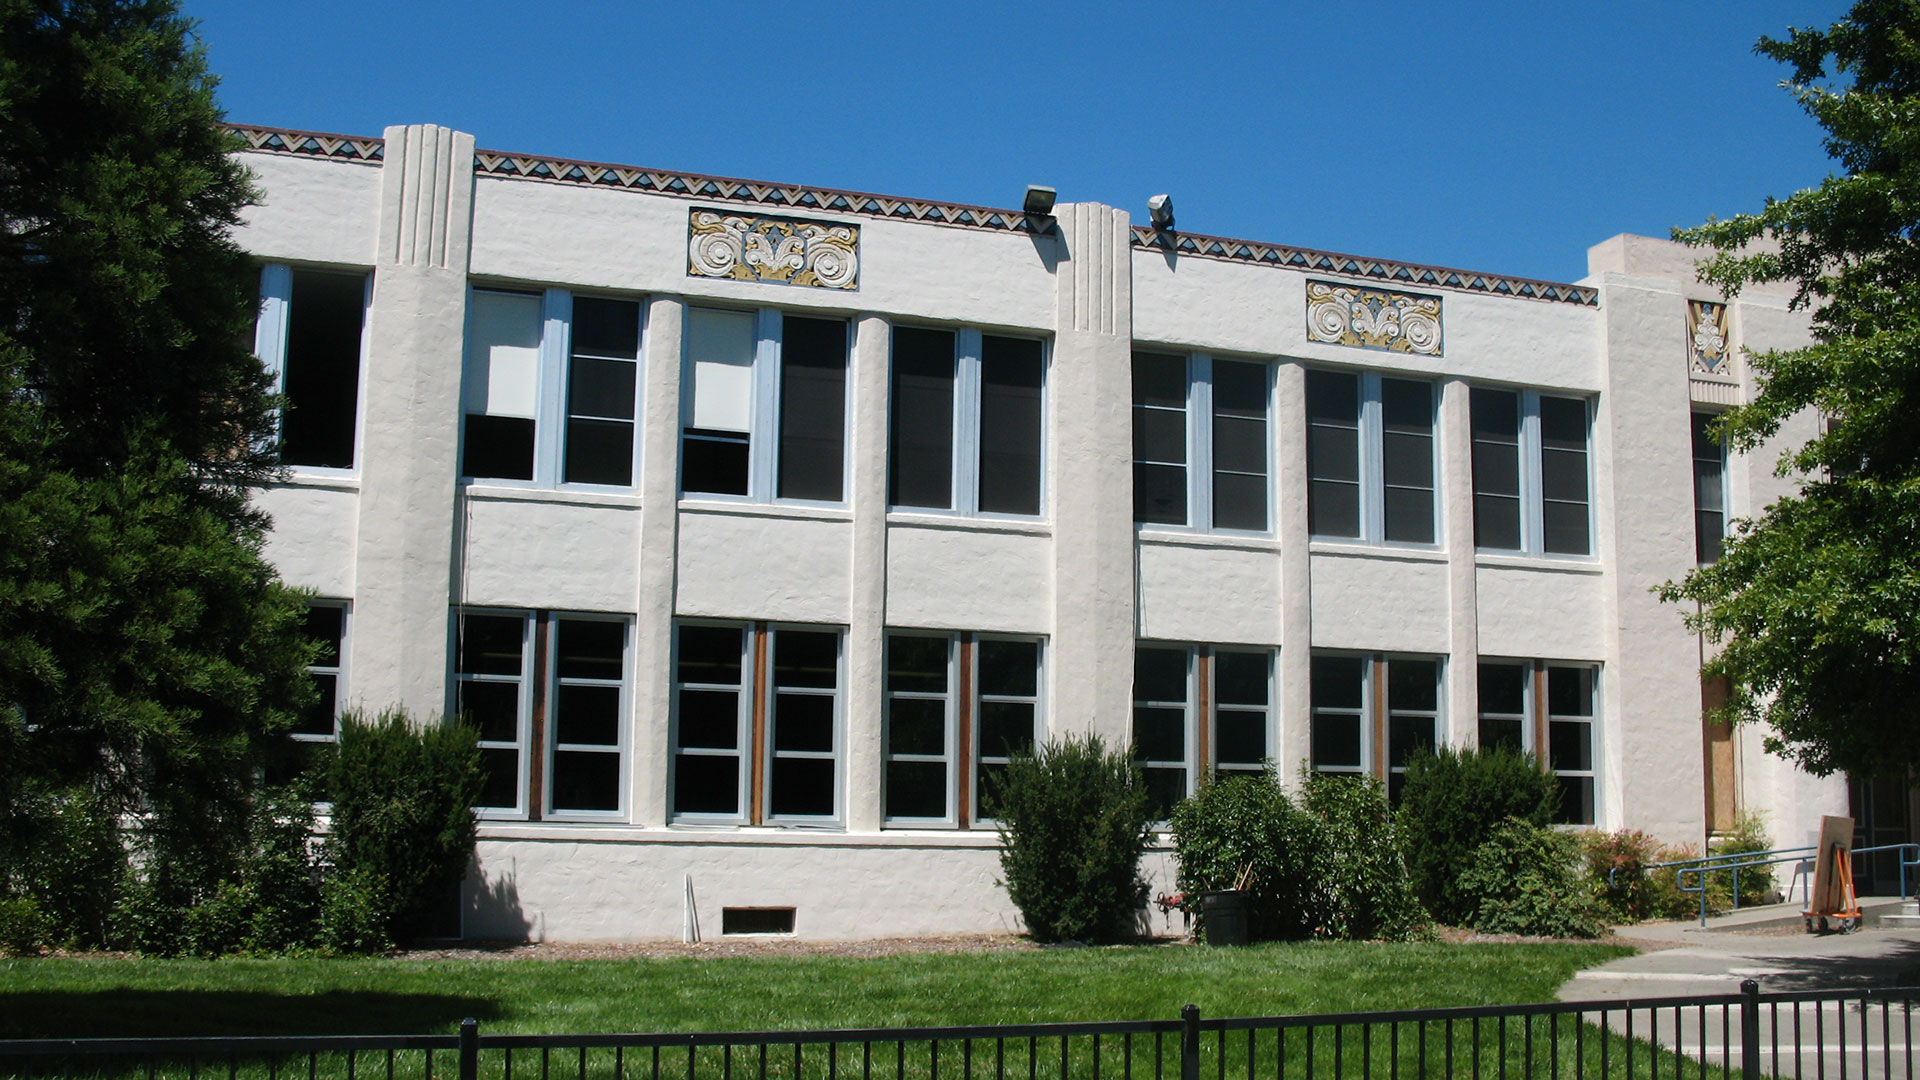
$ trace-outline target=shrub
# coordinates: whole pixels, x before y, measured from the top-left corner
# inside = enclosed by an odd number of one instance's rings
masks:
[[[1195,796],[1180,802],[1169,819],[1178,863],[1177,887],[1191,898],[1206,891],[1234,888],[1244,877],[1249,880],[1249,933],[1255,939],[1291,939],[1309,936],[1313,928],[1314,879],[1320,870],[1305,859],[1315,849],[1315,819],[1296,808],[1271,771],[1258,775],[1220,775],[1202,782]],[[1205,933],[1204,919],[1198,928]]]
[[[322,885],[320,914],[316,936],[318,945],[325,951],[339,953],[377,953],[387,951],[392,945],[388,928],[391,904],[386,894],[386,881],[376,873],[365,868],[330,874]]]
[[[126,877],[126,857],[117,820],[101,798],[84,788],[54,791],[30,789],[19,793],[0,850],[0,898],[32,900],[33,918],[15,926],[35,925],[41,937],[35,944],[96,947],[106,943],[110,930],[110,917]]]
[[[1664,860],[1658,843],[1638,829],[1609,832],[1589,830],[1577,836],[1592,893],[1606,904],[1614,917],[1623,920],[1638,920],[1656,917],[1656,911],[1671,902],[1659,894],[1652,876],[1643,867]]]
[[[312,848],[314,818],[311,788],[304,783],[263,792],[257,799],[249,826],[249,849],[241,865],[241,880],[246,892],[246,910],[240,936],[240,946],[247,952],[269,953],[303,949],[313,944],[320,903],[318,872]]]
[[[1480,932],[1556,937],[1596,937],[1605,929],[1604,908],[1582,881],[1580,844],[1574,836],[1513,817],[1495,827],[1491,836],[1472,853],[1457,881],[1461,897],[1471,904],[1471,923]]]
[[[30,896],[0,897],[0,955],[28,956],[37,955],[52,935],[52,920],[45,914],[36,900]]]
[[[1764,815],[1748,811],[1737,818],[1734,829],[1715,839],[1709,847],[1713,855],[1730,855],[1771,850],[1772,843],[1765,826]],[[1762,905],[1774,890],[1772,867],[1756,866],[1742,869],[1738,876],[1739,902],[1741,906]],[[1734,890],[1734,873],[1730,869],[1709,873],[1709,904],[1729,904]]]
[[[991,793],[1000,825],[1002,882],[1033,938],[1042,942],[1069,940],[1109,942],[1131,936],[1147,895],[1147,885],[1137,868],[1149,836],[1149,802],[1144,780],[1124,750],[1110,750],[1098,736],[1068,737],[1041,746],[1035,754],[1018,756],[998,775]]]
[[[1436,919],[1449,924],[1463,923],[1471,913],[1471,903],[1458,886],[1458,878],[1474,852],[1508,818],[1519,818],[1537,826],[1547,826],[1558,803],[1558,783],[1532,755],[1505,748],[1456,749],[1444,746],[1417,754],[1409,762],[1400,801],[1400,815],[1407,838],[1407,862],[1419,898]]]
[[[387,936],[403,938],[431,931],[448,894],[464,876],[477,832],[472,808],[483,782],[475,729],[458,721],[416,727],[402,710],[390,709],[369,720],[354,712],[343,716],[327,779],[332,802],[331,830],[325,850],[335,874],[354,878],[358,895],[385,900]],[[377,891],[370,886],[370,876],[385,882]]]
[[[1431,935],[1430,919],[1417,898],[1403,855],[1406,843],[1397,818],[1388,805],[1382,785],[1372,777],[1311,773],[1304,777],[1302,805],[1315,822],[1310,849],[1303,853],[1306,879],[1314,882],[1319,896],[1313,910],[1315,919],[1314,936],[1327,938],[1408,940]]]

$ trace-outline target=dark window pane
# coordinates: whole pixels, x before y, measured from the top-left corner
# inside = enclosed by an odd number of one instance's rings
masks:
[[[1585,555],[1589,553],[1588,507],[1583,503],[1550,503],[1543,504],[1543,543],[1546,551],[1552,553]]]
[[[1583,455],[1587,448],[1587,408],[1585,400],[1543,396],[1539,400],[1540,431],[1543,448],[1576,451]]]
[[[979,705],[980,754],[992,757],[1007,757],[1031,751],[1035,732],[1035,705],[1023,702],[982,701]]]
[[[364,309],[365,276],[293,270],[283,388],[287,401],[282,417],[281,459],[285,464],[345,468],[354,465],[354,442]]]
[[[1359,519],[1359,489],[1358,484],[1315,480],[1310,483],[1309,517],[1310,533],[1321,536],[1356,537],[1360,536]]]
[[[942,637],[927,637],[911,635],[889,635],[887,643],[887,686],[888,690],[944,693],[948,686],[949,639]]]
[[[741,434],[688,429],[682,441],[682,487],[686,492],[743,495],[748,493],[749,451],[749,438]]]
[[[1362,679],[1364,672],[1364,659],[1357,657],[1316,655],[1311,658],[1311,701],[1314,708],[1343,708],[1360,709],[1363,699]]]
[[[635,414],[637,364],[631,361],[602,359],[575,355],[570,362],[568,389],[568,409],[571,416],[632,420]]]
[[[563,482],[624,486],[632,485],[633,441],[634,428],[632,422],[571,418],[568,422]]]
[[[1520,491],[1519,453],[1517,445],[1512,443],[1475,441],[1472,450],[1474,489],[1477,494],[1517,497]]]
[[[1172,524],[1185,524],[1187,519],[1186,469],[1181,466],[1139,464],[1133,466],[1134,484],[1135,521],[1143,523]]]
[[[981,372],[979,509],[991,513],[1038,514],[1040,507],[1043,349],[1039,341],[988,336],[983,338]]]
[[[1135,701],[1182,702],[1187,700],[1188,653],[1186,649],[1150,647],[1136,648],[1134,680],[1134,697]]]
[[[1214,527],[1221,528],[1263,531],[1267,528],[1266,503],[1267,483],[1265,475],[1247,475],[1216,472],[1214,478]]]
[[[944,818],[947,813],[947,765],[940,762],[908,762],[894,761],[887,764],[885,777],[886,789],[885,815],[891,818]]]
[[[1163,761],[1180,762],[1186,759],[1185,729],[1186,718],[1184,709],[1136,706],[1134,710],[1134,737],[1136,758],[1145,761]]]
[[[893,377],[890,446],[890,501],[893,505],[952,508],[952,494],[955,358],[954,334],[950,332],[897,326],[893,332]]]
[[[1520,499],[1501,496],[1476,495],[1474,502],[1474,530],[1476,546],[1489,549],[1516,550],[1521,549]]]
[[[1593,716],[1592,669],[1581,667],[1550,667],[1548,671],[1548,706],[1550,715],[1558,717],[1589,717]]]
[[[519,675],[522,669],[523,641],[525,617],[517,615],[486,615],[461,612],[456,619],[456,667],[459,672],[469,674]]]
[[[834,748],[834,725],[835,699],[830,696],[810,694],[777,694],[774,703],[772,743],[774,751],[832,752]]]
[[[1266,425],[1264,418],[1249,419],[1231,416],[1215,416],[1213,424],[1213,454],[1215,470],[1265,475],[1267,462]]]
[[[838,655],[839,635],[833,632],[786,630],[774,631],[774,684],[779,687],[831,688],[838,685]]]
[[[553,758],[552,775],[552,805],[555,810],[591,811],[613,811],[619,809],[619,779],[620,755],[612,753],[556,751]]]
[[[1308,450],[1310,475],[1313,479],[1357,482],[1359,478],[1359,449],[1357,428],[1347,426],[1316,426],[1308,430]]]
[[[320,648],[311,661],[314,665],[336,667],[340,665],[340,649],[344,620],[344,608],[328,605],[314,605],[305,609],[304,630],[308,640],[318,644]]]
[[[1383,378],[1380,385],[1383,428],[1389,432],[1401,432],[1430,435],[1433,429],[1433,384],[1423,381]]]
[[[562,678],[588,678],[619,681],[623,676],[626,626],[622,622],[574,619],[559,619],[555,627],[556,674]]]
[[[1037,642],[987,639],[978,642],[976,650],[979,673],[979,693],[987,695],[1034,696],[1037,692],[1039,646]]]
[[[1268,403],[1268,368],[1264,364],[1216,359],[1212,365],[1213,404],[1216,416],[1227,415],[1258,419],[1264,426]]]
[[[463,466],[464,475],[475,478],[531,480],[533,476],[535,421],[530,418],[469,413],[466,418]]]
[[[739,693],[732,691],[682,690],[679,695],[678,734],[677,747],[732,750],[738,748],[740,739]]]
[[[1481,663],[1478,669],[1478,686],[1479,708],[1482,713],[1524,714],[1526,710],[1526,698],[1529,670],[1525,665],[1509,664]]]
[[[1714,429],[1716,417],[1709,413],[1692,413],[1691,436],[1693,457],[1697,460],[1719,460],[1722,455],[1722,450]]]
[[[1550,763],[1554,770],[1566,770],[1587,771],[1593,768],[1591,740],[1591,723],[1584,721],[1566,721],[1554,720],[1549,723]]]
[[[553,739],[556,744],[600,745],[613,746],[619,744],[620,687],[563,684],[558,686]]]
[[[1437,707],[1438,664],[1434,661],[1395,659],[1388,664],[1388,706],[1391,711],[1412,710],[1435,711]]]
[[[1696,461],[1694,465],[1694,480],[1696,504],[1700,509],[1718,512],[1724,504],[1724,467],[1718,459],[1703,461]]]
[[[1430,435],[1389,431],[1383,432],[1382,447],[1383,480],[1387,485],[1420,488],[1431,490],[1433,486],[1433,441]]]
[[[1186,462],[1186,418],[1184,413],[1164,410],[1136,408],[1133,412],[1133,431],[1134,457],[1136,461],[1180,464]]]
[[[1475,440],[1492,440],[1508,443],[1517,443],[1519,435],[1518,396],[1516,392],[1475,388],[1470,391],[1471,430]]]
[[[735,815],[741,812],[739,793],[739,759],[731,756],[675,755],[673,810],[677,814],[716,814]]]
[[[1363,764],[1361,757],[1361,732],[1359,719],[1348,715],[1330,715],[1316,714],[1313,718],[1313,764],[1314,768],[1333,767],[1357,768]]]
[[[1557,824],[1589,825],[1594,823],[1594,780],[1590,777],[1559,777],[1560,805],[1554,820]]]
[[[1259,763],[1267,757],[1266,742],[1266,714],[1255,712],[1221,711],[1216,716],[1216,761],[1223,765],[1249,765]]]
[[[1482,717],[1479,722],[1479,742],[1481,747],[1489,749],[1502,747],[1516,751],[1523,749],[1523,721],[1518,719],[1503,719]]]
[[[1696,511],[1696,559],[1702,565],[1718,562],[1724,552],[1724,517],[1718,512]]]
[[[571,352],[577,356],[583,354],[601,357],[633,359],[638,356],[639,324],[639,305],[637,301],[578,296],[573,299],[573,314],[571,330]]]
[[[769,765],[768,811],[775,816],[833,816],[835,809],[835,762],[830,759],[796,758],[775,758]]]
[[[519,728],[520,686],[516,683],[462,681],[458,684],[456,709],[476,725],[481,740],[492,742],[512,742],[517,740]]]
[[[1396,716],[1390,718],[1388,728],[1389,750],[1389,763],[1391,767],[1405,767],[1414,753],[1421,749],[1431,749],[1435,742],[1435,720],[1430,717],[1404,717]]]
[[[999,764],[983,763],[976,768],[977,783],[975,795],[975,820],[994,818],[997,809],[995,796],[998,783],[1005,773],[1007,766]]]
[[[836,501],[842,498],[847,362],[847,330],[844,322],[787,316],[783,320],[781,355],[779,474],[779,497]]]
[[[1184,356],[1135,352],[1132,357],[1132,375],[1133,401],[1135,405],[1147,405],[1184,410],[1187,402],[1188,378],[1187,361]]]
[[[291,730],[294,734],[332,737],[336,732],[335,721],[338,676],[333,674],[309,673],[317,691],[317,699],[304,710],[296,720]]]
[[[1144,773],[1151,818],[1157,821],[1165,821],[1170,817],[1173,809],[1187,795],[1187,771],[1183,768],[1161,768],[1145,768]]]
[[[1214,659],[1214,691],[1216,701],[1221,704],[1266,706],[1269,702],[1269,655],[1264,653],[1234,652],[1217,652]]]
[[[946,730],[946,702],[938,699],[895,698],[888,702],[888,753],[895,755],[918,755],[943,756],[947,753]]]
[[[1433,504],[1433,493],[1431,489],[1387,488],[1384,492],[1384,536],[1389,541],[1412,543],[1433,543],[1435,538]]]
[[[1358,380],[1355,375],[1323,371],[1307,371],[1306,376],[1306,405],[1309,422],[1357,428],[1359,413]]]
[[[744,630],[737,627],[685,625],[678,628],[678,682],[740,685]]]
[[[1587,459],[1585,453],[1547,448],[1542,451],[1542,495],[1546,500],[1584,503],[1587,498]]]
[[[483,748],[479,751],[482,772],[484,777],[481,793],[475,804],[480,807],[497,808],[513,808],[517,805],[519,752],[515,749]]]

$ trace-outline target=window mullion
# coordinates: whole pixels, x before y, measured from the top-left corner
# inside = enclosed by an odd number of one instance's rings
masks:
[[[254,352],[273,375],[273,393],[284,393],[286,389],[286,364],[292,285],[292,268],[285,264],[267,264],[262,267],[260,284],[261,304],[255,330]]]
[[[1213,417],[1212,364],[1210,355],[1201,353],[1191,356],[1189,366],[1188,423],[1189,463],[1189,521],[1197,531],[1211,531],[1213,527],[1213,459],[1211,434]]]
[[[948,727],[949,798],[947,812],[956,828],[967,828],[978,809],[972,805],[973,780],[970,760],[973,750],[976,678],[974,673],[975,647],[972,635],[962,635],[949,648],[949,686],[954,688],[951,713],[952,721]]]
[[[1523,392],[1520,438],[1520,456],[1521,496],[1523,503],[1521,548],[1524,553],[1544,554],[1544,499],[1541,479],[1542,465],[1542,447],[1539,420],[1539,393],[1530,390]]]
[[[1373,542],[1380,542],[1384,537],[1383,425],[1380,376],[1376,374],[1365,374],[1360,381],[1360,444],[1359,493],[1362,539]]]
[[[754,399],[751,411],[749,443],[749,498],[758,501],[772,501],[776,491],[779,406],[781,313],[778,309],[759,309],[756,319],[756,343],[751,381]]]
[[[569,329],[572,313],[572,295],[567,290],[551,288],[544,291],[536,407],[536,427],[534,451],[534,484],[543,487],[556,487],[565,437],[566,413],[566,374],[568,366]]]
[[[975,516],[979,511],[980,442],[983,334],[977,328],[961,328],[956,333],[956,361],[954,406],[955,428],[953,440],[953,503],[957,512]]]

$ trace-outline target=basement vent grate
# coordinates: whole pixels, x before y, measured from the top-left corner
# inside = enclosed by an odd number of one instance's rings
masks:
[[[792,907],[727,907],[722,909],[722,935],[771,934],[791,934],[794,930],[796,909]]]

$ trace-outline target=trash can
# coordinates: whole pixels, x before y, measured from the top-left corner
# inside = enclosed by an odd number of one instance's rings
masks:
[[[1242,890],[1210,891],[1202,894],[1202,926],[1206,944],[1218,946],[1243,946],[1249,944],[1249,929],[1248,894]]]

